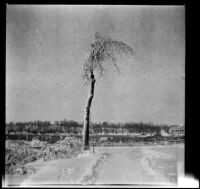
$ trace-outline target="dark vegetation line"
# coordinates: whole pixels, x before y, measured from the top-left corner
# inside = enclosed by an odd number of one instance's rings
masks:
[[[39,134],[52,133],[63,133],[78,134],[82,134],[83,124],[83,123],[72,121],[62,120],[64,121],[56,121],[52,123],[48,121],[44,121],[16,122],[12,122],[6,123],[6,131],[7,133],[18,132],[27,132],[36,134],[41,133]],[[149,123],[141,123],[143,122],[137,123],[133,122],[123,123],[113,123],[104,122],[100,123],[91,123],[91,128],[90,130],[91,134],[104,134],[109,133],[113,134],[134,133],[159,133],[161,129],[166,130],[164,131],[169,132],[169,130],[172,125],[165,125]]]

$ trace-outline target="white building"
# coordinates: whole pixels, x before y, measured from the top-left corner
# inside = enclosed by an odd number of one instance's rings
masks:
[[[185,127],[184,126],[180,126],[176,125],[177,126],[173,126],[169,129],[169,133],[173,136],[184,136],[185,134]]]

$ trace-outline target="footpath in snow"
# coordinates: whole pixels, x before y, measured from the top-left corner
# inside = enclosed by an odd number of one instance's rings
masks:
[[[184,164],[182,158],[180,158],[180,152],[182,157],[184,149],[183,145],[181,146],[173,145],[175,146],[162,146],[128,147],[95,147],[95,154],[89,152],[81,155],[75,158],[63,160],[57,160],[44,163],[38,167],[38,172],[32,175],[23,182],[22,186],[47,184],[68,184],[66,185],[81,184],[155,184],[174,185],[177,181],[177,165],[181,163],[181,167]],[[37,166],[36,162],[35,167]]]
[[[97,148],[98,153],[108,153],[109,157],[97,168],[98,176],[92,184],[157,184],[172,185],[176,184],[177,180],[177,159],[179,162],[177,155],[178,155],[177,150],[178,146],[168,146],[170,147],[162,146],[147,146],[143,147],[138,147],[108,148],[110,147],[104,148]]]

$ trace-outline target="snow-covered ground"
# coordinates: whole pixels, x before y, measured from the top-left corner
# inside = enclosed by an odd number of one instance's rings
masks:
[[[21,186],[25,186],[35,184],[39,185],[42,184],[113,184],[157,184],[172,185],[177,183],[177,174],[184,174],[184,144],[176,144],[178,145],[160,146],[148,146],[126,147],[95,147],[95,155],[91,152],[83,154],[76,158],[63,160],[57,160],[43,163],[42,160],[30,164],[35,167],[38,171],[23,182]]]
[[[163,130],[161,130],[161,134],[160,132],[161,136],[171,136],[171,135]]]
[[[47,162],[48,163],[41,164],[41,167],[37,173],[32,175],[26,180],[22,183],[22,186],[29,186],[35,184],[39,185],[44,184],[80,184],[83,177],[88,174],[96,162],[99,157],[98,155],[95,155],[90,152],[91,153],[86,153],[79,156],[75,158],[69,159],[56,160]]]
[[[98,178],[95,183],[100,184],[171,184],[176,184],[177,180],[177,164],[178,166],[177,160],[183,157],[178,157],[177,148],[185,149],[179,145],[175,145],[173,146],[149,146],[114,148],[98,148],[97,151],[102,153],[106,152],[111,154],[109,158],[102,165],[99,172]]]

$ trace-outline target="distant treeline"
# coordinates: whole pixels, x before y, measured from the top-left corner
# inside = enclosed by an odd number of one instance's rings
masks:
[[[64,120],[62,121],[56,121],[52,123],[48,121],[18,122],[14,123],[15,122],[6,123],[6,130],[8,133],[11,132],[27,132],[34,133],[38,134],[38,133],[42,134],[49,133],[65,133],[76,134],[80,134],[82,133],[83,123],[76,122],[76,121],[69,120]],[[143,122],[137,123],[132,122],[126,123],[112,123],[105,122],[101,123],[91,123],[91,127],[90,132],[94,134],[113,134],[134,133],[159,133],[161,129],[165,130],[167,133],[169,130],[170,126],[166,125],[158,125],[151,123],[141,123]]]

